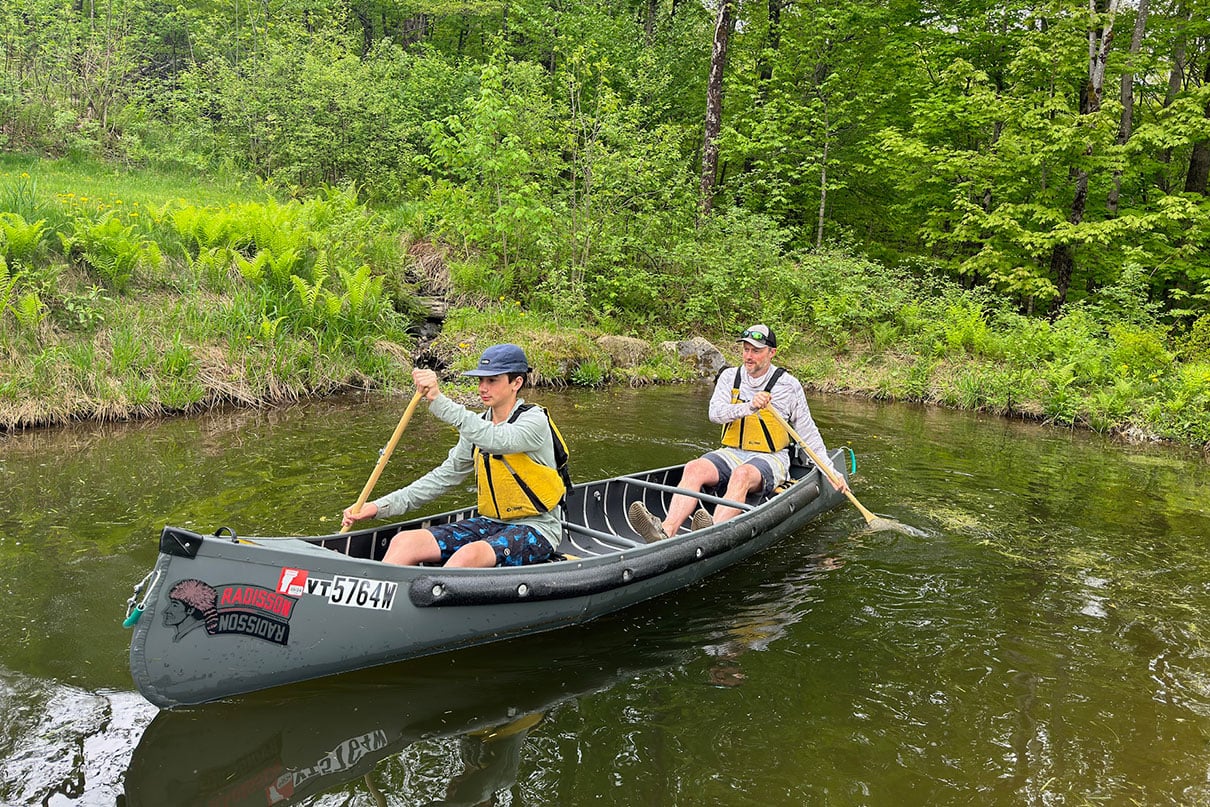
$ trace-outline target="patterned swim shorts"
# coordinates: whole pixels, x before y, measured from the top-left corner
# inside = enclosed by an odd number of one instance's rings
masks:
[[[541,562],[550,558],[554,551],[548,541],[533,527],[522,524],[511,524],[482,517],[476,517],[448,524],[437,525],[427,528],[434,535],[441,552],[441,562],[445,563],[462,546],[477,541],[486,541],[492,548],[496,557],[496,566],[517,566]]]

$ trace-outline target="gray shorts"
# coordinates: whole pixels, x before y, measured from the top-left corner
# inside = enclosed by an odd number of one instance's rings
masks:
[[[760,472],[764,488],[758,493],[763,497],[769,497],[780,482],[784,480],[784,473],[780,480],[774,468],[776,463],[777,455],[766,454],[729,448],[722,448],[705,454],[704,458],[711,462],[718,471],[719,479],[718,490],[725,490],[734,469],[743,464],[751,465]]]

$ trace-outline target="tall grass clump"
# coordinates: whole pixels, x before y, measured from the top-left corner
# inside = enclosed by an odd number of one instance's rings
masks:
[[[27,171],[23,170],[0,178],[0,210],[9,212],[25,220],[34,220],[39,216],[45,202],[39,191],[37,178],[33,176]]]

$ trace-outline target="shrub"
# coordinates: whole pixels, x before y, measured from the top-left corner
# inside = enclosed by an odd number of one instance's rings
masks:
[[[784,318],[783,284],[778,281],[792,275],[789,262],[781,253],[788,236],[769,218],[736,208],[709,219],[700,230],[696,239],[678,243],[671,252],[676,267],[666,287],[673,312],[679,310],[680,318],[685,324],[730,333],[756,320],[778,321]]]
[[[948,352],[964,352],[974,356],[984,355],[993,357],[997,351],[994,345],[994,340],[981,308],[972,300],[953,301],[946,309],[943,324],[945,345]]]
[[[575,386],[593,387],[599,386],[604,383],[607,377],[607,372],[604,366],[593,360],[589,359],[578,363],[571,375],[571,381]]]
[[[1133,325],[1113,325],[1108,329],[1112,344],[1110,357],[1114,371],[1139,379],[1148,378],[1154,381],[1169,372],[1173,363],[1173,355],[1165,348],[1162,332]]]
[[[1165,436],[1205,446],[1210,446],[1210,363],[1199,362],[1183,366],[1175,373],[1162,404],[1155,413],[1155,418]]]
[[[916,286],[906,274],[867,260],[838,253],[825,253],[805,257],[795,271],[778,275],[779,285],[787,289],[791,309],[785,313],[787,318],[797,318],[803,315],[829,339],[836,343],[846,334],[872,334],[874,323],[898,321],[905,332],[915,332],[922,323],[918,319],[920,310],[911,297]]]
[[[1202,314],[1192,325],[1179,343],[1178,351],[1184,360],[1194,362],[1204,362],[1210,359],[1210,314]]]

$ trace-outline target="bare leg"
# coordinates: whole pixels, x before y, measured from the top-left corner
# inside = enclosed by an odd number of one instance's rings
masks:
[[[468,567],[489,568],[495,566],[497,559],[494,550],[487,541],[479,540],[466,544],[455,551],[445,565],[449,567]]]
[[[701,491],[703,487],[717,484],[719,480],[718,471],[712,462],[703,458],[698,458],[687,463],[678,486],[693,491]],[[699,500],[682,494],[675,494],[670,501],[668,514],[662,523],[664,531],[668,536],[674,536],[684,522],[699,505]]]
[[[749,464],[743,464],[733,470],[723,497],[733,501],[744,502],[749,494],[762,488],[764,483],[759,469]],[[717,524],[732,518],[741,513],[738,509],[721,505],[717,505],[714,515],[714,522]]]
[[[430,531],[421,529],[400,532],[393,537],[382,562],[400,565],[417,565],[423,562],[439,562],[441,558],[441,552],[434,536]]]

